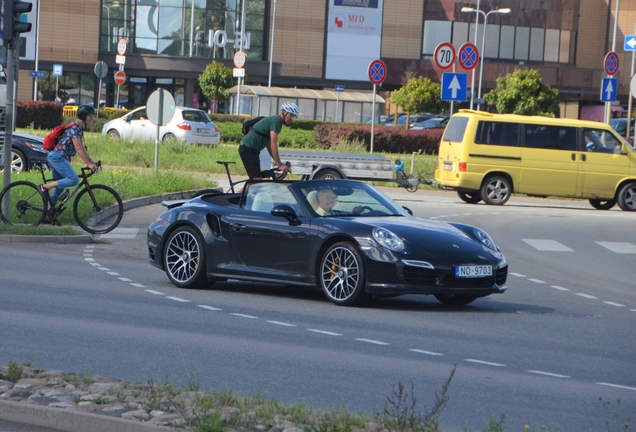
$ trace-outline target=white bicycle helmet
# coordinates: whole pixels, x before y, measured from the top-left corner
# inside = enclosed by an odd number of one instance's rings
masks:
[[[281,110],[289,113],[293,115],[298,116],[299,114],[299,109],[297,105],[293,103],[289,102],[286,102],[281,105]]]

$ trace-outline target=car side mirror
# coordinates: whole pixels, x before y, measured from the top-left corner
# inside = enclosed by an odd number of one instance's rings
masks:
[[[297,226],[302,224],[297,215],[295,211],[289,205],[281,204],[274,207],[271,211],[271,216],[282,217],[288,220],[291,226]]]
[[[404,206],[401,207],[411,216],[414,216],[414,214],[412,210],[408,207]]]
[[[129,123],[131,121],[131,117],[129,114],[128,116],[126,116],[122,119],[126,122]]]

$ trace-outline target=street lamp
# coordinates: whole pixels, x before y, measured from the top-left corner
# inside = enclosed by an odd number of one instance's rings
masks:
[[[276,0],[274,0],[273,7],[271,34],[270,48],[269,63],[269,72],[268,87],[271,87],[272,69],[273,54],[274,40],[274,36],[276,8]]]
[[[111,39],[110,18],[110,6],[104,5],[102,5],[102,7],[107,9],[107,29],[108,27],[107,36],[108,43],[107,48],[107,52],[110,52],[111,43]]]
[[[479,103],[481,99],[482,82],[483,70],[485,42],[486,33],[487,19],[490,14],[496,13],[503,14],[507,14],[511,12],[511,8],[502,8],[498,9],[485,13],[481,10],[470,7],[463,7],[460,12],[474,12],[482,14],[484,17],[484,26],[480,54],[480,68],[478,90],[478,101],[477,110],[481,110],[480,109],[481,104]]]

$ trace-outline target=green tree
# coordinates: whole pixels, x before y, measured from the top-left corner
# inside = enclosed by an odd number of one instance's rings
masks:
[[[497,78],[497,88],[484,95],[484,99],[495,105],[496,108],[499,113],[508,113],[526,115],[539,115],[551,117],[555,117],[558,112],[559,108],[556,98],[558,94],[557,90],[543,83],[541,76],[537,70],[516,70],[516,71],[503,77]]]
[[[214,61],[210,63],[199,77],[199,85],[204,95],[211,100],[224,101],[229,98],[229,91],[235,84],[235,82],[232,69],[229,68],[220,63]]]
[[[441,100],[441,85],[433,82],[429,79],[424,77],[418,77],[416,78],[410,78],[405,85],[394,93],[391,98],[391,102],[407,112],[410,117],[410,113],[426,112],[439,113],[449,104]]]

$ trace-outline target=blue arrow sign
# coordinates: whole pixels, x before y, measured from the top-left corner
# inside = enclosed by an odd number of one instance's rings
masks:
[[[30,75],[31,77],[40,78],[44,78],[45,76],[45,72],[41,71],[30,71]]]
[[[615,78],[603,78],[602,82],[601,93],[601,102],[612,102],[616,101],[618,80]]]
[[[441,95],[441,99],[447,101],[465,101],[467,93],[467,73],[442,73]]]
[[[345,86],[341,85],[336,85],[335,87],[335,91],[338,92],[344,92],[345,88]]]
[[[624,44],[624,51],[636,51],[636,35],[630,35],[625,37]]]

